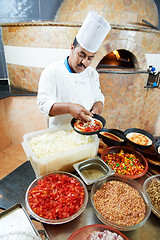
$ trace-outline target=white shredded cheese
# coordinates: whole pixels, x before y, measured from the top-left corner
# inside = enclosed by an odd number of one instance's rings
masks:
[[[53,133],[47,133],[33,137],[31,139],[29,143],[32,150],[37,158],[42,158],[47,157],[52,154],[56,154],[67,150],[72,149],[78,146],[94,142],[93,141],[91,137],[92,136],[82,135],[81,135],[75,132],[74,130],[68,131],[61,130]]]

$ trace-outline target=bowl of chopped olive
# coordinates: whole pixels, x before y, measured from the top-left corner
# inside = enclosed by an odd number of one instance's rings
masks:
[[[152,176],[145,180],[144,184],[143,186],[145,190],[148,194],[151,200],[151,207],[152,211],[156,216],[160,218],[160,174],[158,175],[156,175]]]

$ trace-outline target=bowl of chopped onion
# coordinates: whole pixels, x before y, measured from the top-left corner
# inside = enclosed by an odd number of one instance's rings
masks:
[[[70,173],[66,172],[59,171],[55,171],[55,172],[43,175],[34,180],[27,189],[25,197],[25,201],[27,210],[31,216],[41,222],[49,224],[61,224],[69,222],[76,218],[85,210],[88,200],[88,192],[86,187],[82,180],[76,176]]]
[[[88,225],[81,228],[77,230],[73,233],[72,234],[68,239],[69,240],[85,240],[102,239],[106,239],[123,240],[129,240],[125,235],[116,229],[115,229],[110,226],[103,225],[99,224],[94,224],[92,225]]]
[[[143,185],[144,188],[150,197],[151,201],[151,205],[152,211],[156,216],[160,218],[160,173],[159,175],[155,175],[150,177],[146,179]]]
[[[108,226],[108,225],[120,231],[129,231],[134,230],[140,227],[145,224],[150,215],[151,211],[151,202],[149,196],[142,186],[133,179],[129,179],[115,175],[113,175],[101,180],[95,182],[91,190],[91,202],[95,213],[101,222]]]

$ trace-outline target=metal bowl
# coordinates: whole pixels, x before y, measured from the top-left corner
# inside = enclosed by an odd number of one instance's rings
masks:
[[[111,176],[110,176],[105,179],[95,182],[91,190],[91,202],[95,213],[101,222],[114,228],[121,231],[131,231],[136,229],[140,227],[145,224],[145,223],[149,217],[151,212],[151,203],[149,195],[147,193],[141,185],[134,180],[114,175],[113,175]],[[94,201],[94,196],[96,192],[102,188],[103,184],[112,180],[117,181],[119,181],[127,184],[131,187],[137,191],[143,200],[145,205],[145,215],[143,221],[142,221],[139,223],[134,225],[130,225],[124,226],[126,225],[119,225],[107,219],[103,216],[101,214],[95,206]],[[113,207],[113,209],[112,213],[114,214],[115,209]],[[110,206],[110,209],[112,209],[112,206]],[[125,194],[124,191],[123,194]],[[117,203],[118,205],[120,204],[118,203]],[[107,205],[107,202],[106,203]]]
[[[110,145],[121,146],[126,145],[126,141],[127,142],[125,137],[123,133],[115,129],[105,129],[105,128],[101,130],[98,135],[102,140],[105,144]],[[121,141],[115,140],[103,135],[103,131],[104,132],[110,133],[121,139]]]
[[[97,157],[89,159],[88,159],[74,164],[73,166],[77,172],[86,184],[89,185],[93,184],[93,183],[101,178],[103,178],[111,175],[115,173],[101,158]],[[86,170],[90,171],[92,169],[98,170],[104,175],[100,177],[93,178],[91,177],[94,177],[93,174],[88,179],[85,175],[84,177],[83,171],[87,171]]]
[[[102,160],[105,160],[105,157],[107,154],[118,153],[122,150],[124,151],[124,153],[134,154],[141,162],[143,164],[144,168],[143,172],[139,174],[135,175],[123,175],[123,177],[130,178],[130,179],[134,179],[139,178],[146,174],[146,173],[148,170],[148,163],[144,156],[135,150],[127,147],[121,146],[113,146],[108,148],[103,151],[101,156]],[[114,173],[117,175],[122,176],[122,174]]]
[[[75,231],[68,239],[69,240],[84,240],[89,239],[88,236],[93,232],[98,231],[103,232],[108,230],[109,231],[113,233],[117,233],[116,234],[121,236],[124,240],[129,240],[125,235],[116,229],[112,228],[114,227],[98,224],[94,224],[92,225],[88,225],[81,228]],[[115,239],[117,239],[116,237]]]
[[[97,119],[98,120],[102,123],[103,126],[100,130],[91,132],[86,132],[80,131],[75,128],[74,129],[74,124],[76,120],[74,117],[71,121],[71,125],[74,130],[78,133],[84,135],[89,135],[98,134],[104,127],[106,123],[106,120],[101,116],[97,114],[93,114],[93,118]]]
[[[55,171],[55,172],[43,175],[33,181],[28,188],[26,192],[25,199],[26,207],[28,212],[36,219],[41,222],[49,224],[55,224],[53,225],[67,223],[78,217],[85,209],[88,201],[88,192],[86,187],[82,180],[76,176],[70,173],[66,172],[59,171]],[[29,202],[29,191],[30,191],[38,184],[39,180],[43,179],[47,176],[52,175],[50,174],[55,174],[64,175],[64,174],[70,177],[75,179],[80,185],[82,187],[85,194],[83,203],[81,207],[77,212],[70,216],[66,218],[54,220],[53,219],[49,219],[41,217],[34,212],[31,208]],[[72,199],[72,196],[71,197]]]
[[[126,129],[124,132],[125,138],[126,136],[127,141],[136,147],[143,149],[145,149],[152,146],[152,144],[156,143],[155,142],[155,139],[153,135],[146,131],[141,129],[135,128],[129,128],[131,129]],[[127,134],[132,133],[132,132],[139,133],[144,135],[150,139],[151,140],[151,144],[146,145],[142,145],[135,143],[127,138]]]
[[[152,200],[152,197],[150,192],[147,191],[149,190],[148,189],[151,183],[156,182],[158,181],[160,186],[160,174],[158,175],[156,175],[152,176],[145,180],[144,184],[143,185],[144,188],[146,192],[148,192],[148,193],[150,197],[151,199],[151,207],[152,211],[156,216],[160,218],[160,211],[154,206],[152,201],[155,199]],[[152,191],[153,193],[153,190]]]

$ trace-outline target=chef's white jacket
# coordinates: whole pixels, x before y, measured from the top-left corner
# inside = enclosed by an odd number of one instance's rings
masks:
[[[101,91],[99,81],[99,75],[96,70],[92,67],[87,67],[83,72],[79,73],[70,73],[66,67],[63,60],[59,62],[54,63],[46,67],[43,71],[40,78],[37,99],[37,103],[41,112],[47,116],[49,116],[50,110],[53,104],[59,102],[68,102],[81,104],[83,106],[88,110],[90,110],[95,102],[100,101],[104,104],[104,97]],[[66,115],[61,115],[53,117],[49,117],[49,127],[58,126],[64,124],[69,124],[73,117],[69,114],[64,114]]]

